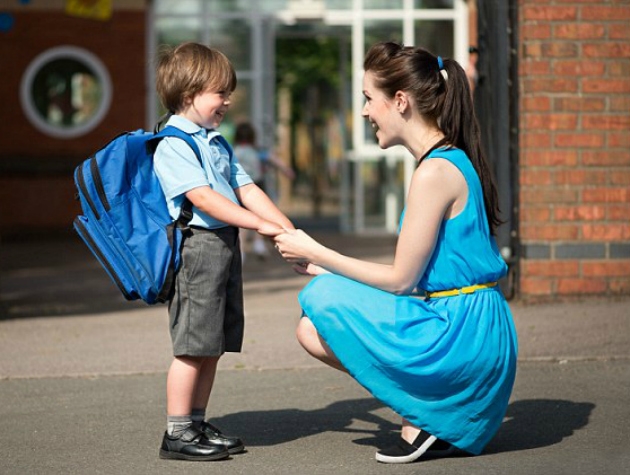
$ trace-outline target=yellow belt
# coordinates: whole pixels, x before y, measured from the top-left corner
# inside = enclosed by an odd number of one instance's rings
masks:
[[[478,284],[464,287],[457,289],[430,292],[425,290],[425,299],[446,297],[450,297],[459,295],[464,294],[470,294],[476,292],[476,291],[495,287],[499,283],[495,282],[489,282],[491,283]]]

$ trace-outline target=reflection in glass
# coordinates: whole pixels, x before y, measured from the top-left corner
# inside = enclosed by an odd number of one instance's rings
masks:
[[[81,125],[87,122],[95,115],[102,98],[102,87],[95,73],[84,64],[77,60],[64,58],[51,61],[42,66],[36,73],[33,79],[31,89],[31,97],[36,110],[39,114],[48,124],[59,127],[72,127]]]
[[[230,59],[236,70],[249,70],[252,68],[251,61],[251,39],[252,29],[248,20],[235,19],[235,20],[222,19],[220,20],[211,20],[208,24],[210,35],[209,45],[223,52]]]
[[[175,46],[181,43],[190,41],[201,42],[201,22],[199,18],[191,17],[184,18],[172,17],[170,18],[160,18],[156,20],[155,27],[157,35],[157,45],[168,45]]]
[[[158,15],[198,15],[201,11],[201,0],[155,0],[155,10]]]
[[[231,104],[227,113],[219,129],[219,130],[231,143],[236,123],[246,121],[251,122],[251,114],[250,105],[252,82],[250,79],[243,79],[239,77],[237,87],[231,97]]]
[[[402,20],[386,20],[382,21],[372,20],[366,20],[364,29],[365,33],[365,53],[375,43],[383,41],[389,41],[402,42],[403,34],[403,25]]]
[[[363,5],[364,10],[372,9],[403,9],[403,0],[364,0]]]
[[[418,9],[422,8],[429,9],[452,9],[454,6],[454,0],[415,0],[414,8]]]
[[[454,54],[454,23],[450,20],[420,20],[415,22],[414,26],[415,30],[416,45],[428,50],[436,55],[452,58]]]

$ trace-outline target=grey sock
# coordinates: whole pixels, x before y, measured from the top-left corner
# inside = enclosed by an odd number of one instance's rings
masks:
[[[203,422],[205,421],[206,412],[205,408],[197,409],[193,408],[191,414],[191,419],[193,423],[193,424]]]
[[[192,420],[190,415],[180,416],[171,416],[167,415],[167,434],[173,437],[179,437],[187,429],[192,426]]]

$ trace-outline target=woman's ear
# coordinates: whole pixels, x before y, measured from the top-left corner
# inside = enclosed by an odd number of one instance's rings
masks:
[[[405,92],[401,91],[397,91],[394,97],[394,102],[399,113],[404,113],[407,109],[409,105],[409,98],[407,94]]]

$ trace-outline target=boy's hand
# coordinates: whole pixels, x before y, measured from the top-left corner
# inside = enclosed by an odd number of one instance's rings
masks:
[[[258,233],[264,236],[270,237],[274,237],[279,235],[285,232],[285,229],[278,225],[272,222],[264,221],[261,225],[257,230]]]

